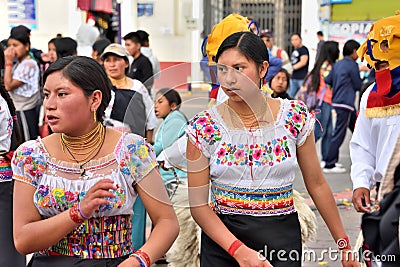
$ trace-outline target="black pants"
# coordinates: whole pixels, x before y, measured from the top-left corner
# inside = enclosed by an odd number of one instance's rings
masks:
[[[13,240],[13,207],[12,203],[13,195],[13,182],[1,182],[0,185],[0,250],[0,267],[22,267],[26,265],[26,260],[25,256],[18,253],[15,248]]]
[[[236,237],[249,247],[257,251],[268,259],[274,267],[300,267],[302,258],[301,232],[297,212],[289,215],[273,216],[266,216],[262,217],[238,215],[219,215],[221,220]],[[239,267],[237,261],[202,231],[201,244],[201,254],[200,263],[201,267]]]
[[[336,119],[336,123],[335,128],[332,135],[329,150],[326,159],[326,163],[325,168],[333,168],[339,159],[339,150],[344,141],[349,123],[351,117],[352,111],[348,109],[339,108],[335,108],[336,114],[337,114]]]

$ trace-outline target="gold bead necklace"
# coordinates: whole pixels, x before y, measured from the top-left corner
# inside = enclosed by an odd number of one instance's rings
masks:
[[[115,86],[117,88],[127,89],[128,87],[128,80],[126,74],[124,77],[120,79],[116,79],[109,77],[110,80],[113,86]]]
[[[104,142],[106,132],[103,125],[99,122],[94,129],[88,133],[80,136],[74,137],[61,133],[60,140],[62,150],[65,155],[71,160],[76,162],[79,166],[81,176],[85,175],[84,165],[97,156]],[[86,155],[86,156],[78,160],[74,154],[77,155]],[[86,149],[89,149],[89,151],[81,152]],[[98,151],[95,153],[96,149]]]
[[[259,127],[260,120],[266,115],[266,107],[262,106],[260,110],[257,112],[251,112],[247,114],[236,112],[229,104],[229,100],[228,98],[227,106],[231,119],[233,126],[237,128],[243,128],[243,126],[246,128]]]

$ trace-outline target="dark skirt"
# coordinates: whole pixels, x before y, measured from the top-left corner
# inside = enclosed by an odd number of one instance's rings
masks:
[[[261,255],[266,257],[274,267],[284,266],[287,267],[300,267],[302,259],[301,231],[297,213],[278,216],[265,216],[261,217],[238,215],[218,215],[222,221],[233,234],[240,240],[249,247],[259,252]],[[208,267],[212,266],[225,267],[240,267],[236,260],[232,257],[223,249],[202,231],[201,244],[201,254],[200,263],[201,267]]]
[[[23,142],[36,139],[38,137],[39,133],[39,125],[38,127],[39,119],[39,107],[36,107],[29,110],[22,111],[18,111],[16,112],[18,119],[18,123],[20,132],[23,138]]]
[[[72,267],[70,266],[77,267],[115,267],[125,260],[128,256],[123,257],[114,259],[83,259],[67,256],[50,256],[42,255],[38,253],[35,253],[32,258],[27,267],[47,267],[51,266],[58,267]]]
[[[24,255],[19,254],[15,248],[13,240],[13,206],[12,202],[13,198],[13,184],[12,180],[7,182],[1,182],[0,185],[0,250],[0,266],[5,267],[24,267],[26,264],[26,259]]]

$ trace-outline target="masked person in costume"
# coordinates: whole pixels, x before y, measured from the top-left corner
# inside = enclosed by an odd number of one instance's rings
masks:
[[[371,211],[371,205],[370,192],[381,180],[384,175],[388,165],[389,159],[388,155],[392,154],[394,145],[400,133],[400,15],[397,15],[376,21],[372,26],[367,39],[357,51],[362,61],[365,58],[370,66],[376,70],[376,82],[369,87],[363,95],[360,105],[360,111],[352,138],[350,142],[350,154],[352,162],[351,173],[351,177],[353,184],[353,203],[356,210],[360,212],[367,212]]]

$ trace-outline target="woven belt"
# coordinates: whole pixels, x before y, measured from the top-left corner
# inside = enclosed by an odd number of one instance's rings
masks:
[[[114,216],[98,218],[93,218],[86,220],[71,233],[54,245],[48,250],[40,252],[43,254],[50,255],[58,255],[78,257],[78,258],[87,259],[117,258],[131,254],[133,251],[131,236],[132,230],[131,215],[117,215],[119,216]]]
[[[228,214],[250,215],[255,216],[268,216],[289,214],[295,212],[293,201],[293,191],[292,184],[280,187],[255,189],[238,187],[219,184],[213,182],[211,186],[211,200],[210,205],[215,213]]]

